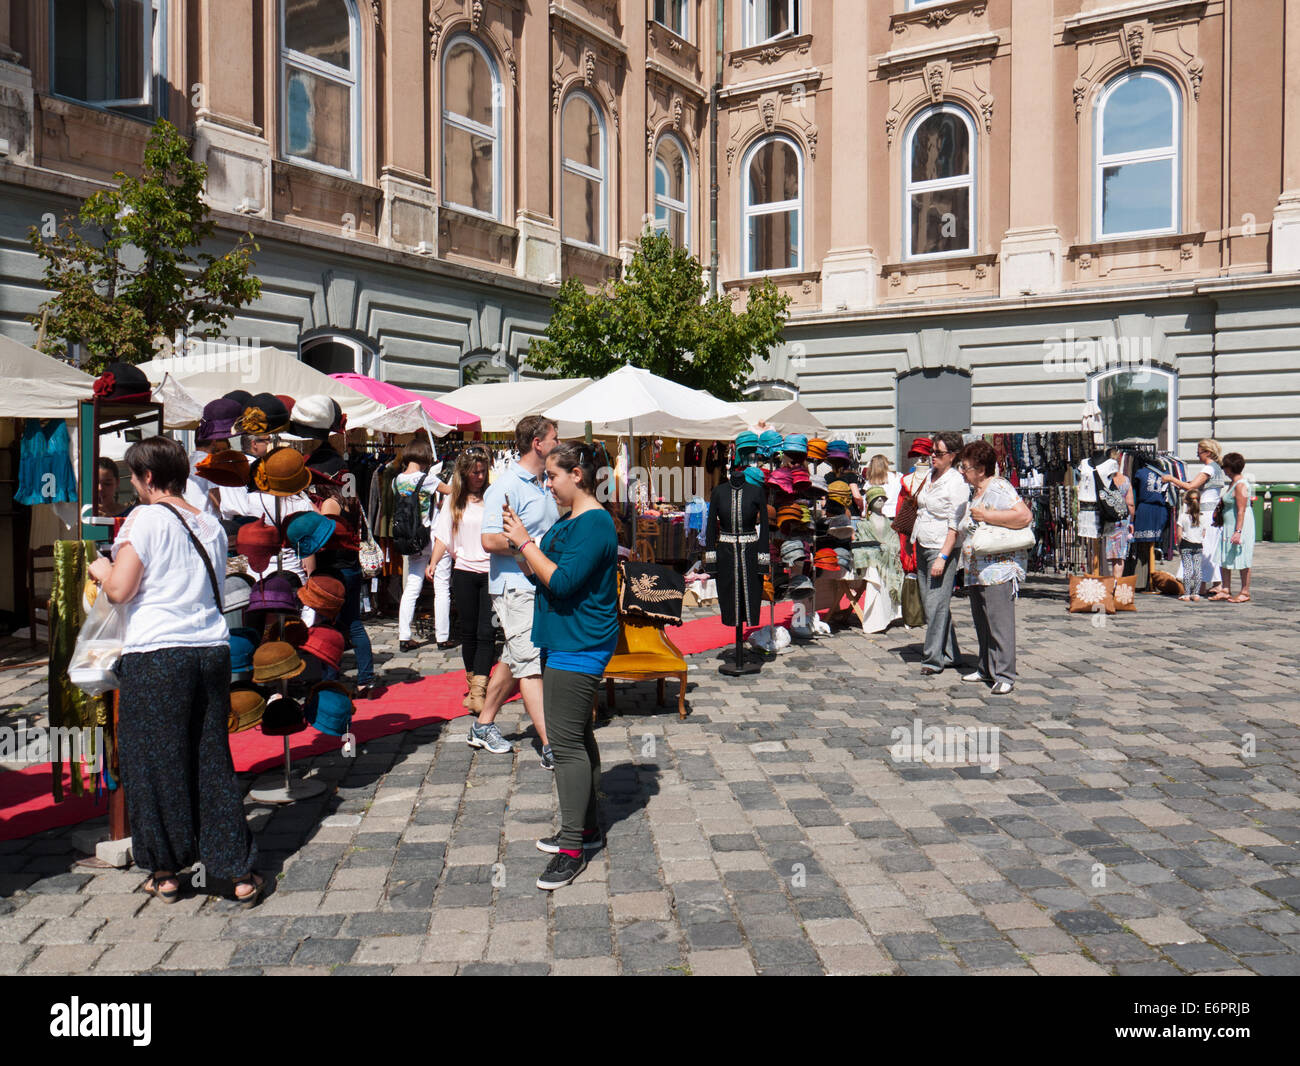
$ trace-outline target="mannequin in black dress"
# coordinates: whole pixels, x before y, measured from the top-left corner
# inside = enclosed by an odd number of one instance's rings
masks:
[[[743,668],[743,625],[759,625],[764,576],[768,571],[770,560],[766,497],[763,488],[746,480],[743,468],[737,468],[712,494],[706,528],[706,548],[704,566],[716,576],[722,618],[725,625],[737,627],[737,665],[734,672],[754,672]]]

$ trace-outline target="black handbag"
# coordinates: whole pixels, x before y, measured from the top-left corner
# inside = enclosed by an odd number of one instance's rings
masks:
[[[619,598],[618,607],[620,615],[636,620],[644,620],[673,625],[682,624],[682,609],[685,590],[685,577],[669,566],[621,560],[619,571]]]

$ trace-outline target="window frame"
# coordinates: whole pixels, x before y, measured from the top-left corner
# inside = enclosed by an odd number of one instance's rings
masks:
[[[1166,422],[1167,440],[1161,442],[1157,437],[1157,446],[1162,450],[1173,451],[1177,446],[1179,439],[1179,421],[1178,408],[1180,391],[1179,386],[1180,375],[1176,369],[1161,365],[1139,365],[1111,367],[1093,374],[1087,379],[1088,399],[1101,410],[1100,395],[1102,382],[1119,374],[1142,372],[1152,376],[1159,375],[1166,380],[1167,415]],[[1105,425],[1105,415],[1103,410],[1103,425]]]
[[[441,95],[440,115],[441,183],[444,191],[448,188],[447,175],[448,158],[446,129],[449,124],[460,131],[491,140],[493,144],[493,207],[491,213],[485,213],[471,206],[458,203],[445,197],[442,203],[458,211],[493,221],[501,221],[504,209],[503,182],[503,120],[504,84],[497,64],[490,51],[473,34],[462,32],[454,35],[442,50],[439,87]],[[469,43],[485,61],[492,79],[492,107],[493,127],[490,131],[474,120],[451,112],[447,107],[446,66],[452,50],[461,43]]]
[[[670,23],[659,18],[654,14],[654,5],[658,0],[653,1],[651,7],[651,21],[666,28],[684,40],[691,42],[690,28],[691,22],[691,13],[690,0],[662,0],[665,6],[665,11],[670,12],[673,6],[680,3],[681,7],[681,29],[677,28]]]
[[[149,42],[145,50],[150,57],[151,69],[142,86],[145,91],[140,97],[103,101],[87,100],[58,91],[55,87],[56,53],[57,45],[55,6],[58,0],[47,0],[46,9],[48,31],[47,60],[48,64],[50,93],[54,98],[71,101],[80,105],[145,121],[151,121],[167,117],[166,96],[168,52],[167,39],[169,25],[167,0],[151,0],[143,5],[147,14],[142,43]],[[132,114],[133,110],[145,110],[149,112],[148,116]]]
[[[661,230],[658,221],[658,210],[661,205],[669,212],[677,212],[683,216],[684,249],[690,251],[692,244],[692,214],[691,210],[692,190],[692,175],[690,158],[682,141],[675,133],[665,132],[657,139],[652,165],[651,197],[652,201],[652,232],[664,232],[667,236],[667,229]],[[657,191],[655,181],[657,169],[661,165],[660,148],[666,141],[671,141],[681,156],[683,167],[683,200],[678,201],[665,194],[662,198]]]
[[[744,0],[745,4],[742,23],[744,46],[751,47],[799,36],[804,33],[802,21],[801,0],[776,0],[786,4],[788,20],[791,28],[773,36],[758,37],[758,25],[759,3],[771,3],[773,0]]]
[[[361,180],[363,123],[361,103],[362,76],[360,19],[355,0],[332,0],[343,3],[349,19],[349,78],[339,77],[340,68],[287,47],[286,22],[286,0],[278,0],[278,30],[279,100],[278,113],[280,126],[279,147],[280,158],[287,162],[355,180]],[[288,96],[289,70],[292,65],[310,74],[350,88],[350,169],[345,170],[289,152]]]
[[[910,262],[973,256],[978,245],[978,188],[977,177],[979,161],[978,128],[972,115],[963,107],[955,103],[943,102],[925,108],[916,114],[908,125],[903,141],[902,165],[903,215],[902,260]],[[912,253],[912,197],[921,193],[963,188],[968,189],[969,217],[969,242],[965,248],[940,252]],[[966,125],[970,149],[969,168],[964,178],[935,179],[919,182],[912,181],[912,162],[914,139],[921,126],[929,119],[940,113],[955,114]]]
[[[1134,70],[1125,71],[1110,80],[1097,97],[1094,109],[1092,136],[1093,180],[1093,232],[1095,241],[1102,242],[1181,233],[1183,209],[1183,95],[1173,78],[1161,71],[1150,67],[1141,67]],[[1159,161],[1171,159],[1171,224],[1167,227],[1109,233],[1104,230],[1103,195],[1103,173],[1105,168]],[[1160,84],[1169,94],[1173,105],[1171,123],[1171,146],[1167,148],[1146,149],[1104,156],[1104,124],[1106,107],[1114,93],[1128,83],[1136,80],[1151,80]]]
[[[742,276],[748,278],[796,274],[804,271],[805,257],[805,185],[806,167],[802,148],[794,138],[786,133],[777,132],[758,138],[744,154],[740,173],[742,221]],[[798,196],[796,200],[785,200],[762,205],[756,209],[750,202],[750,189],[749,172],[758,151],[768,143],[783,142],[789,144],[795,152],[798,168]],[[797,262],[795,266],[763,271],[750,271],[751,253],[750,218],[758,215],[787,213],[792,210],[797,213]]]
[[[327,330],[300,336],[298,346],[298,360],[308,366],[318,369],[306,358],[311,349],[329,344],[338,345],[352,350],[354,358],[354,373],[378,378],[380,376],[379,357],[377,349],[368,342],[349,334]]]
[[[609,190],[610,148],[606,119],[594,96],[582,88],[574,88],[563,98],[559,115],[559,146],[560,180],[557,192],[559,200],[559,225],[562,243],[607,255],[609,238]],[[600,189],[600,244],[592,244],[565,235],[563,175],[567,172],[598,182]],[[569,104],[576,98],[582,98],[595,113],[600,131],[600,151],[601,169],[597,171],[575,160],[571,160],[564,154],[565,136],[565,117]]]

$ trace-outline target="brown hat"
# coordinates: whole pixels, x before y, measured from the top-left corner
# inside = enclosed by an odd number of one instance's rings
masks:
[[[846,506],[852,501],[852,491],[850,486],[845,482],[836,480],[830,483],[828,487],[828,497],[832,500]]]
[[[228,734],[234,734],[251,728],[260,722],[266,706],[264,698],[260,690],[254,685],[242,682],[236,682],[231,685],[230,692],[231,709],[228,719]]]
[[[345,590],[342,580],[323,574],[310,576],[305,586],[298,591],[298,598],[307,606],[311,607],[319,613],[332,618],[343,606]]]
[[[197,476],[214,484],[226,487],[244,487],[248,484],[249,470],[248,458],[244,453],[228,450],[209,454],[197,464],[196,471]]]
[[[254,665],[253,680],[258,683],[293,678],[303,672],[305,666],[292,645],[283,641],[263,643],[254,653],[253,661]]]
[[[271,452],[259,463],[253,477],[254,486],[259,490],[277,496],[292,496],[306,489],[311,482],[311,472],[306,466],[304,456],[294,448],[282,447]]]

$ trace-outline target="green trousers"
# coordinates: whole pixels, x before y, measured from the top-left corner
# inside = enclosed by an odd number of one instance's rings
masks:
[[[600,779],[600,756],[594,733],[591,710],[601,676],[553,669],[548,666],[543,671],[544,712],[547,734],[555,760],[555,772],[561,819],[558,843],[562,849],[581,850],[583,830],[598,830],[597,798]]]

